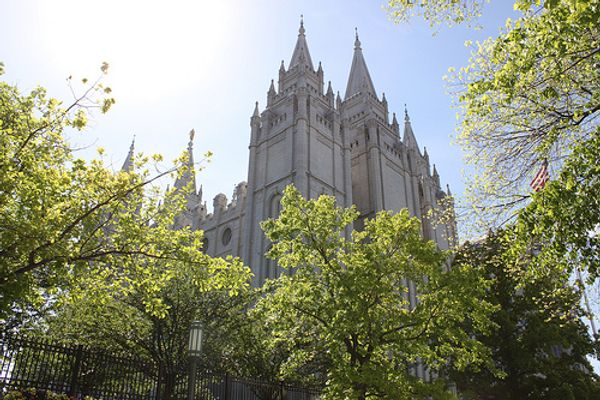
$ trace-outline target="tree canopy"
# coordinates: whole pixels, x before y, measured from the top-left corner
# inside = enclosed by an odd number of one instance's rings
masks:
[[[364,230],[352,232],[351,237],[344,237],[345,228],[359,216],[355,209],[336,208],[334,197],[322,196],[315,200],[305,200],[296,189],[290,186],[285,190],[280,217],[262,223],[266,234],[273,243],[268,255],[289,271],[274,282],[274,290],[257,304],[257,311],[267,315],[274,342],[290,343],[290,357],[282,367],[282,374],[286,376],[319,357],[325,357],[325,398],[376,398],[405,399],[448,396],[443,379],[436,379],[434,371],[449,362],[461,369],[469,365],[480,366],[489,361],[485,347],[462,330],[459,325],[468,321],[477,332],[486,332],[493,326],[487,317],[492,308],[486,301],[479,301],[488,283],[471,265],[449,270],[445,262],[447,254],[438,250],[433,242],[422,240],[418,219],[410,218],[406,210],[396,214],[384,211],[365,223]],[[430,378],[422,381],[414,375],[418,371]]]
[[[581,319],[584,314],[579,306],[581,294],[579,290],[570,285],[568,274],[549,274],[524,281],[519,279],[519,274],[523,274],[535,256],[532,252],[528,258],[516,257],[511,250],[510,232],[495,232],[476,242],[463,244],[452,265],[477,264],[492,280],[491,288],[485,293],[485,300],[498,307],[491,317],[499,328],[486,335],[475,334],[492,352],[495,366],[504,373],[501,379],[485,370],[467,370],[449,374],[455,379],[464,398],[507,399],[594,399],[600,396],[600,381],[586,357],[597,355],[598,350]],[[543,304],[538,301],[539,297],[545,297]],[[471,327],[464,326],[468,332]]]
[[[461,120],[458,138],[476,172],[470,186],[474,206],[482,213],[507,217],[505,211],[514,211],[513,205],[522,205],[529,197],[529,181],[544,159],[548,160],[553,171],[558,172],[576,147],[598,135],[597,117],[600,111],[600,98],[598,94],[600,79],[597,64],[600,58],[600,32],[597,22],[600,18],[600,5],[597,0],[559,0],[542,2],[538,0],[515,0],[514,7],[522,12],[522,16],[514,21],[508,20],[500,35],[475,44],[470,64],[450,76],[450,84],[457,97]],[[393,0],[388,3],[391,14],[400,22],[414,16],[421,16],[433,23],[471,21],[482,13],[483,0],[413,2],[401,0]]]
[[[482,234],[488,227],[497,227],[509,222],[517,222],[515,249],[523,252],[535,245],[543,243],[541,256],[536,259],[534,267],[573,269],[575,264],[586,267],[591,281],[599,276],[597,267],[598,241],[597,229],[600,225],[600,186],[598,180],[600,93],[600,2],[596,0],[514,0],[514,7],[523,14],[515,20],[508,20],[500,35],[475,44],[469,65],[450,74],[449,83],[458,103],[460,122],[457,140],[465,151],[474,172],[469,178],[467,190],[467,207],[471,212],[467,227]],[[482,12],[483,1],[418,1],[391,0],[389,4],[390,13],[399,21],[420,15],[434,24],[445,22],[458,23],[475,18]],[[551,183],[534,195],[529,183],[544,162],[548,163]]]
[[[230,360],[227,349],[239,347],[238,342],[230,340],[235,336],[234,324],[244,325],[242,321],[244,308],[249,306],[248,287],[251,275],[249,269],[233,258],[223,259],[205,257],[202,264],[181,262],[172,264],[164,270],[172,275],[165,284],[156,287],[152,297],[164,305],[164,311],[158,315],[153,308],[148,307],[146,289],[140,285],[135,285],[126,292],[112,290],[96,283],[96,279],[81,280],[58,298],[51,314],[45,320],[40,333],[62,342],[87,345],[93,348],[136,356],[156,366],[161,380],[161,398],[167,399],[172,398],[177,385],[187,381],[188,371],[188,337],[192,321],[202,321],[205,339],[201,364],[204,370],[215,372],[231,372],[230,367],[240,360]],[[225,283],[216,291],[212,282],[215,276],[205,273],[210,268],[222,270],[221,274],[227,273],[228,277],[215,277]]]
[[[114,172],[99,158],[87,161],[77,157],[65,136],[65,129],[84,129],[89,112],[96,108],[105,113],[114,102],[110,88],[103,86],[100,79],[94,82],[82,79],[83,91],[68,105],[48,96],[44,88],[36,88],[28,94],[21,94],[16,87],[0,81],[0,290],[0,320],[18,319],[27,314],[29,308],[47,304],[60,292],[68,289],[73,281],[93,279],[96,285],[123,292],[136,290],[144,293],[143,303],[153,314],[162,315],[167,307],[155,293],[172,278],[171,266],[182,262],[202,266],[207,279],[202,281],[206,290],[222,287],[229,278],[230,263],[210,262],[201,251],[202,233],[186,229],[172,230],[173,221],[185,207],[185,190],[172,190],[164,194],[152,183],[162,176],[185,172],[188,167],[184,155],[174,167],[152,176],[148,164],[152,158],[131,154],[131,169]],[[105,74],[109,65],[103,64],[101,73]]]

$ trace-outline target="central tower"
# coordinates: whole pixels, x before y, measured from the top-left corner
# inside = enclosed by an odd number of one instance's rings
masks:
[[[246,265],[251,265],[255,275],[255,283],[259,285],[266,279],[277,277],[280,272],[274,263],[263,256],[270,246],[260,227],[260,222],[278,215],[282,191],[289,184],[294,184],[305,198],[313,198],[323,194],[334,195],[340,206],[348,207],[352,205],[351,159],[350,144],[340,127],[340,112],[341,98],[335,98],[330,82],[325,93],[324,88],[324,75],[320,62],[316,71],[308,49],[303,22],[301,22],[296,44],[287,71],[282,60],[277,87],[273,80],[267,93],[267,105],[261,114],[257,103],[250,123],[251,127],[247,201],[243,224],[243,235],[247,243],[242,256]]]

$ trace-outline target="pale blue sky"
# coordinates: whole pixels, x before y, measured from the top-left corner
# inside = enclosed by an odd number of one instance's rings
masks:
[[[464,66],[470,53],[464,45],[465,39],[480,39],[496,33],[512,10],[509,2],[502,1],[488,6],[483,19],[484,31],[477,31],[463,27],[442,29],[436,37],[425,23],[416,20],[406,25],[393,25],[382,9],[383,1],[283,1],[279,0],[231,1],[43,1],[1,0],[0,5],[0,60],[6,64],[6,80],[27,91],[38,84],[47,87],[52,95],[68,101],[71,97],[65,77],[95,77],[102,60],[112,65],[106,81],[112,88],[117,103],[107,116],[96,114],[86,132],[75,136],[77,144],[103,147],[118,168],[126,154],[132,135],[136,134],[136,149],[146,153],[161,152],[169,161],[185,149],[190,128],[196,129],[196,159],[208,149],[214,152],[213,162],[197,176],[209,205],[216,193],[223,192],[230,198],[235,183],[246,180],[250,118],[256,100],[263,107],[271,78],[276,80],[281,59],[288,64],[296,40],[300,14],[304,14],[307,39],[313,62],[322,61],[325,76],[343,96],[352,58],[355,26],[359,32],[365,57],[378,94],[385,92],[391,109],[401,116],[406,102],[419,144],[427,147],[432,163],[436,163],[444,186],[448,182],[456,195],[463,191],[461,172],[463,165],[459,149],[449,144],[457,122],[442,77],[450,66]]]

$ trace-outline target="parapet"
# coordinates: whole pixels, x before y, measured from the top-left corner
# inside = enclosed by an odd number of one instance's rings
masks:
[[[231,202],[228,203],[228,199],[226,195],[222,193],[216,195],[213,200],[213,210],[212,214],[207,214],[206,205],[201,206],[196,208],[196,213],[195,217],[197,221],[197,226],[201,227],[201,226],[213,220],[222,220],[241,213],[245,204],[245,200],[247,195],[247,182],[240,182],[235,186],[232,197]]]

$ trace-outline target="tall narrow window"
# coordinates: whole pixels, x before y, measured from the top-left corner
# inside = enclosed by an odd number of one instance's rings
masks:
[[[280,203],[282,198],[281,194],[277,193],[272,198],[270,204],[269,213],[269,217],[273,218],[277,218],[279,214],[281,209],[281,205]]]

